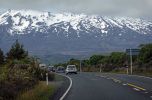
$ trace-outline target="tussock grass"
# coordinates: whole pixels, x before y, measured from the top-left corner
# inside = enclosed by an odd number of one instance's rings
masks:
[[[40,81],[34,88],[29,90],[25,90],[24,92],[20,93],[18,97],[17,96],[17,100],[49,100],[49,97],[53,96],[53,94],[55,91],[55,86],[51,85],[53,84],[49,85],[46,85],[46,82],[42,81]]]

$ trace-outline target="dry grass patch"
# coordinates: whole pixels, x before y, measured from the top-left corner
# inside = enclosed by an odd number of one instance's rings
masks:
[[[55,86],[51,85],[47,85],[45,84],[47,83],[42,81],[37,84],[39,85],[36,85],[33,89],[27,90],[23,91],[25,92],[20,93],[18,97],[17,96],[17,100],[49,100],[50,97],[53,96],[53,95],[55,91]]]

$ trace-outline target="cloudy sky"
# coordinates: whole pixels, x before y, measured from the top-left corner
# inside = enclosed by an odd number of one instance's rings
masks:
[[[124,16],[143,17],[147,17],[152,18],[152,0],[0,0],[0,11],[2,12],[9,9],[29,9],[45,11],[56,12],[66,12],[81,13],[94,14],[103,15],[120,16]]]

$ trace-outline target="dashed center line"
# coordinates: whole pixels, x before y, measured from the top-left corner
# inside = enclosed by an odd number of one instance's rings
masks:
[[[114,81],[114,82],[119,83],[120,83],[124,86],[128,86],[132,88],[133,90],[144,93],[144,94],[148,94],[152,100],[152,96],[149,95],[152,94],[149,92],[144,88],[131,83],[127,83],[112,77],[106,76],[102,76],[104,75],[100,76],[99,74],[99,77],[103,78]],[[152,92],[152,91],[151,90],[151,92]],[[149,93],[150,93],[150,94],[149,94]]]
[[[110,79],[112,78],[108,78],[106,79]]]
[[[138,89],[141,90],[145,91],[147,90],[143,88],[130,83],[127,83],[127,85]]]
[[[140,90],[145,91],[147,90],[142,87],[138,86],[137,86],[133,84],[129,83],[124,83],[121,85],[127,85],[136,89],[137,91],[137,89]],[[112,77],[113,78],[107,77],[107,79],[111,79],[115,82],[122,83],[122,81]],[[99,76],[104,78],[106,77],[103,76]]]
[[[110,78],[115,82],[121,83],[121,81],[117,79],[113,78]]]

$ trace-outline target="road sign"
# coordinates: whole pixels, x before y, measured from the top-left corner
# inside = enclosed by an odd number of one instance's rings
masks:
[[[128,55],[138,55],[140,51],[140,49],[126,49],[127,56]]]

